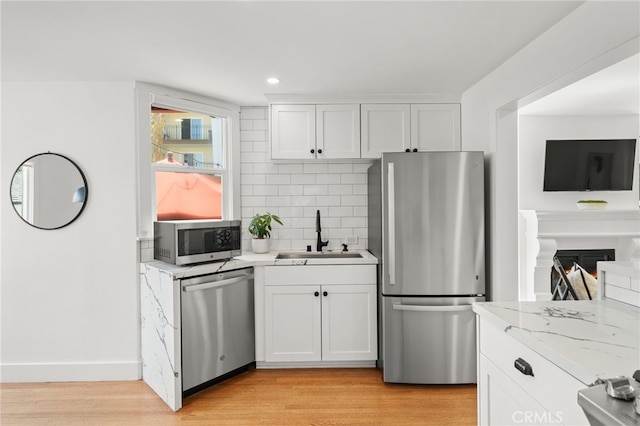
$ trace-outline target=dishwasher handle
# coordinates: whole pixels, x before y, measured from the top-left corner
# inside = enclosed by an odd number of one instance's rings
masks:
[[[249,280],[255,276],[253,274],[243,275],[243,276],[226,279],[217,281],[213,281],[200,284],[187,285],[183,286],[183,291],[186,292],[200,291],[212,288],[217,288]]]
[[[415,305],[393,304],[393,310],[407,311],[428,312],[442,312],[463,311],[467,311],[472,309],[472,305],[457,305],[439,306],[419,305]]]

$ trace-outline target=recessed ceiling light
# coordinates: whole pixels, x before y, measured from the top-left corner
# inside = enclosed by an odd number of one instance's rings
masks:
[[[279,79],[275,77],[270,77],[272,78],[268,78],[267,81],[268,83],[274,85],[279,83],[280,81]]]

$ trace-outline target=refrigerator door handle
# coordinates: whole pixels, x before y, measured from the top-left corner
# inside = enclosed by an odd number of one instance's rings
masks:
[[[396,266],[395,237],[395,194],[394,163],[390,162],[388,164],[388,245],[389,243],[388,257],[389,285],[395,285],[396,274],[395,273]]]
[[[444,312],[463,311],[467,311],[472,309],[472,305],[459,305],[437,306],[413,305],[393,304],[393,310],[406,311],[429,312]]]

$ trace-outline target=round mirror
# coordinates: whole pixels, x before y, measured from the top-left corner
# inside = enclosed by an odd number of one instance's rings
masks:
[[[42,153],[30,157],[19,166],[12,178],[10,191],[11,201],[15,210],[24,221],[37,228],[50,230],[61,228],[68,225],[78,218],[85,207],[88,196],[87,181],[81,169],[71,160],[63,155],[52,153]]]

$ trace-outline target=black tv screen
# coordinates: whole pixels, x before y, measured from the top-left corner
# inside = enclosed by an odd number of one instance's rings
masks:
[[[546,140],[544,179],[543,191],[621,191],[632,190],[636,143],[635,139],[604,139],[600,140]]]

